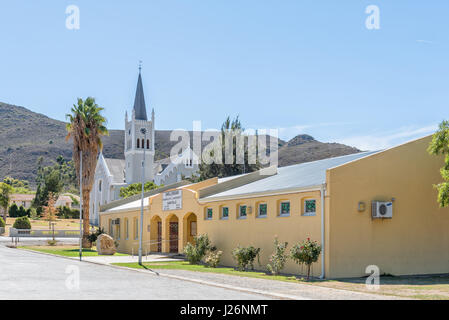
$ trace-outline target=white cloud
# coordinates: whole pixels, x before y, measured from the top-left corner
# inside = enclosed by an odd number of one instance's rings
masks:
[[[381,132],[368,135],[356,136],[339,139],[337,142],[356,147],[362,150],[378,150],[388,148],[405,142],[411,140],[415,139],[431,134],[437,130],[438,125],[430,125],[423,127],[418,128],[416,127],[403,127],[398,129],[398,130],[386,132]]]

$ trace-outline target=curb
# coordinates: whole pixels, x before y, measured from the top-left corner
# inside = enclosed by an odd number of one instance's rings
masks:
[[[127,270],[148,274],[185,281],[191,282],[204,285],[218,287],[231,290],[262,295],[276,298],[280,299],[293,300],[309,300],[311,299],[301,297],[277,293],[262,290],[246,288],[242,287],[237,287],[220,283],[208,281],[201,280],[180,276],[162,273],[156,271],[148,270],[144,270],[138,269],[97,262],[84,260],[79,261],[79,258],[73,257],[69,257],[42,252],[24,248],[17,248],[15,249],[27,251],[33,253],[51,256],[70,260],[74,260],[80,262],[84,262],[102,266],[105,266],[118,269]]]

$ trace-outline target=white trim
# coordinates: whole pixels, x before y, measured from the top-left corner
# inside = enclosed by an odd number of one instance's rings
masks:
[[[312,186],[296,188],[283,189],[276,191],[267,191],[255,193],[249,193],[230,196],[224,196],[212,198],[214,196],[211,196],[211,199],[207,198],[200,199],[198,200],[200,204],[204,204],[210,202],[224,201],[231,200],[248,199],[255,198],[263,196],[273,196],[305,192],[320,191],[320,185],[315,185],[317,186]]]

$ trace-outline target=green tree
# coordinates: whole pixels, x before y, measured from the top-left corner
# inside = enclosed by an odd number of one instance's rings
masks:
[[[6,183],[0,182],[0,207],[2,208],[3,212],[3,217],[6,222],[6,220],[7,212],[10,199],[10,195],[12,191],[12,187]]]
[[[109,134],[106,126],[106,120],[101,113],[103,109],[96,104],[94,98],[88,97],[86,100],[78,99],[77,104],[71,108],[71,114],[66,115],[69,121],[66,127],[68,134],[66,140],[72,139],[73,143],[73,150],[72,154],[77,176],[79,183],[80,179],[79,175],[81,160],[82,162],[82,188],[83,205],[82,209],[83,219],[83,235],[82,246],[89,249],[92,245],[89,239],[89,230],[90,226],[89,221],[90,195],[94,180],[95,170],[97,163],[97,156],[103,147],[101,137]],[[79,157],[82,151],[82,159]]]
[[[237,148],[238,144],[238,140],[242,137],[245,145],[248,145],[248,139],[243,134],[244,129],[238,116],[233,120],[228,116],[222,125],[221,130],[221,155],[219,155],[223,163],[215,163],[209,164],[202,162],[199,166],[199,177],[193,177],[192,181],[200,181],[215,177],[225,177],[232,176],[244,173],[249,173],[260,169],[260,165],[258,161],[254,164],[249,164],[248,150],[244,149],[243,158],[243,163],[237,163],[237,156],[238,152]],[[232,163],[227,163],[226,158],[226,141],[231,142],[226,138],[232,136]],[[214,151],[211,151],[209,156],[214,157]],[[214,143],[218,143],[216,140]]]
[[[120,197],[125,198],[127,198],[137,194],[141,193],[142,184],[140,183],[134,183],[136,184],[131,184],[126,187],[122,187],[120,190]],[[158,186],[153,182],[146,182],[144,186],[144,191],[147,192],[158,188],[163,186],[164,185]]]
[[[31,224],[29,219],[27,218],[29,217],[23,216],[25,217],[20,217],[16,219],[13,225],[13,228],[20,229],[31,229]]]
[[[439,126],[439,129],[435,133],[432,138],[432,140],[428,148],[428,152],[433,155],[444,155],[445,164],[440,170],[441,175],[444,181],[434,186],[438,191],[438,201],[441,207],[445,207],[449,206],[449,121],[444,120]]]
[[[13,203],[9,208],[8,213],[11,218],[15,218],[19,217],[19,209],[17,205],[18,204]]]

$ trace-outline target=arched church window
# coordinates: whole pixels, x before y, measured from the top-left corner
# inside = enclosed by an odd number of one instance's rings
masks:
[[[149,139],[147,139],[147,149],[150,149],[149,144]]]
[[[101,193],[102,187],[102,182],[100,179],[99,184],[99,190]]]
[[[142,140],[142,149],[146,148],[145,147],[145,143],[143,138]]]
[[[137,139],[137,148],[140,148],[140,139]]]

